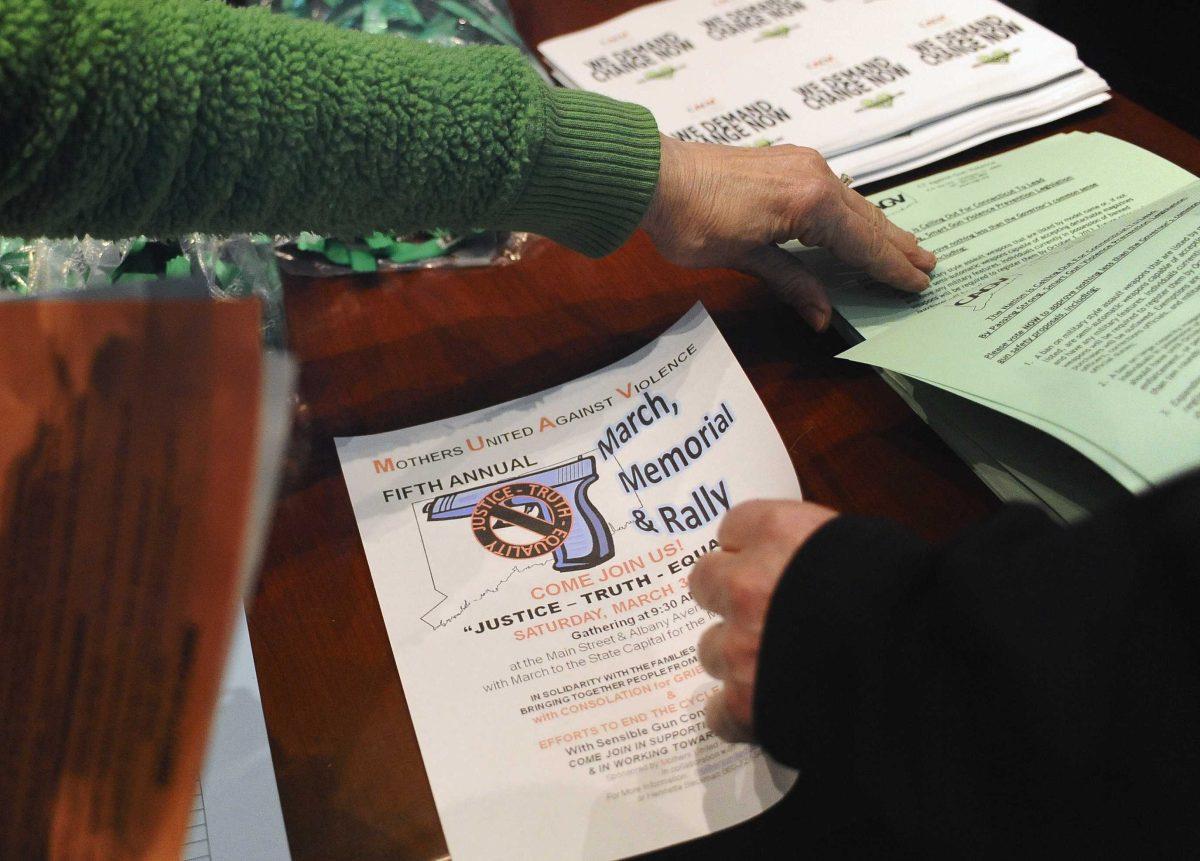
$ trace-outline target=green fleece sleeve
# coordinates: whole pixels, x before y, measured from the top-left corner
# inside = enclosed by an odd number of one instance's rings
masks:
[[[638,224],[657,183],[659,147],[656,125],[647,110],[590,93],[549,89],[514,49],[479,47],[441,48],[385,35],[373,36],[205,0],[0,0],[0,235],[115,237],[251,231],[294,235],[302,230],[341,236],[432,227],[529,229],[596,257],[617,248]]]

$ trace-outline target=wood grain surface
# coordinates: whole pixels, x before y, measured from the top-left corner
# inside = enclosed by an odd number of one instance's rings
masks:
[[[591,260],[542,240],[533,241],[517,264],[498,268],[309,280],[291,277],[286,285],[290,345],[301,363],[298,423],[250,626],[289,838],[296,859],[433,859],[447,852],[331,438],[390,430],[463,413],[565,382],[624,356],[658,335],[699,299],[706,304],[762,398],[783,437],[806,497],[842,510],[897,519],[931,540],[946,539],[999,507],[985,487],[870,369],[832,358],[846,346],[835,334],[816,336],[748,278],[728,271],[688,271],[663,262],[642,233],[603,260]],[[1125,138],[1200,173],[1200,142],[1120,96],[1101,108],[979,148],[922,172],[891,180],[867,192],[1069,129],[1100,131]],[[759,819],[658,857],[716,857],[768,848],[781,832],[824,827],[818,798],[809,797],[803,782],[791,797]],[[634,6],[633,2],[541,3],[513,0],[519,26],[530,43],[601,21]]]

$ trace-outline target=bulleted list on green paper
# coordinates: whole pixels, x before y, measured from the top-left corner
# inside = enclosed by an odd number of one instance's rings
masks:
[[[1077,217],[1116,206],[1138,206],[1029,261],[969,277],[949,271],[941,275],[948,286],[891,314],[875,313],[872,336],[842,356],[932,383],[1027,421],[1092,458],[1130,490],[1137,492],[1200,465],[1200,182],[1179,170],[1184,182],[1144,204],[1139,198],[1172,182],[1173,172],[1154,156],[1113,140],[1072,134],[1046,143],[1061,163],[1074,153],[1075,172],[1092,181],[1062,183],[1035,216],[995,214],[1010,244],[1055,240],[1065,215]],[[969,256],[1000,256],[1006,252],[1003,243],[968,239],[971,227],[946,221]],[[1055,214],[1054,199],[1069,194],[1075,203]],[[1116,155],[1115,164],[1101,158],[1107,152]],[[1100,173],[1107,174],[1107,188],[1101,188]],[[863,307],[861,303],[847,314],[848,320]],[[1028,230],[1035,218],[1041,230]]]
[[[940,333],[916,329],[913,322],[973,294],[1049,255],[1196,181],[1191,173],[1137,146],[1106,135],[1075,133],[1057,135],[1013,151],[872,195],[870,199],[898,224],[914,232],[940,259],[930,287],[920,295],[898,293],[838,264],[823,252],[793,244],[789,247],[832,286],[836,325],[852,342],[877,340],[896,329],[925,351],[936,371],[959,360]],[[1008,404],[988,397],[973,379],[958,387],[935,373],[901,372],[886,360],[894,341],[873,346],[885,378],[1003,500],[1037,503],[1060,520],[1075,521],[1129,491],[1138,492],[1152,484],[1146,475],[1071,424],[1063,426],[1029,410],[1029,403]],[[1026,433],[1019,424],[1004,421],[996,411],[1044,433]],[[862,359],[865,349],[848,357]]]

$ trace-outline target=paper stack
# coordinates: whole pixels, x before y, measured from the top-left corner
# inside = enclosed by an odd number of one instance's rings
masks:
[[[842,357],[871,364],[1003,499],[1038,504],[1065,522],[1078,520],[1131,492],[1140,493],[1200,465],[1200,184],[1190,172],[1130,143],[1107,135],[1075,133],[1052,136],[1013,151],[869,196],[898,224],[917,233],[940,258],[928,290],[906,295],[873,282],[817,249],[787,246],[830,286],[840,332],[857,344]]]
[[[863,184],[927,164],[996,137],[1048,122],[1107,100],[1107,82],[1080,62],[1074,45],[995,0],[806,0],[664,0],[638,8],[600,25],[543,42],[538,48],[559,82],[645,105],[653,112],[662,131],[684,140],[751,146],[791,143],[819,149],[834,169]]]

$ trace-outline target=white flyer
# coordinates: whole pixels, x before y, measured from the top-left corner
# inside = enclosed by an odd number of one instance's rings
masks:
[[[697,305],[663,336],[625,360],[562,386],[471,414],[394,432],[337,440],[337,448],[381,608],[450,851],[454,859],[616,859],[692,839],[750,819],[783,797],[796,773],[771,761],[755,746],[725,744],[706,728],[704,703],[720,685],[699,667],[695,644],[711,617],[692,600],[686,583],[691,565],[716,545],[718,521],[729,507],[752,498],[801,498],[789,455],[757,394],[703,306]]]

